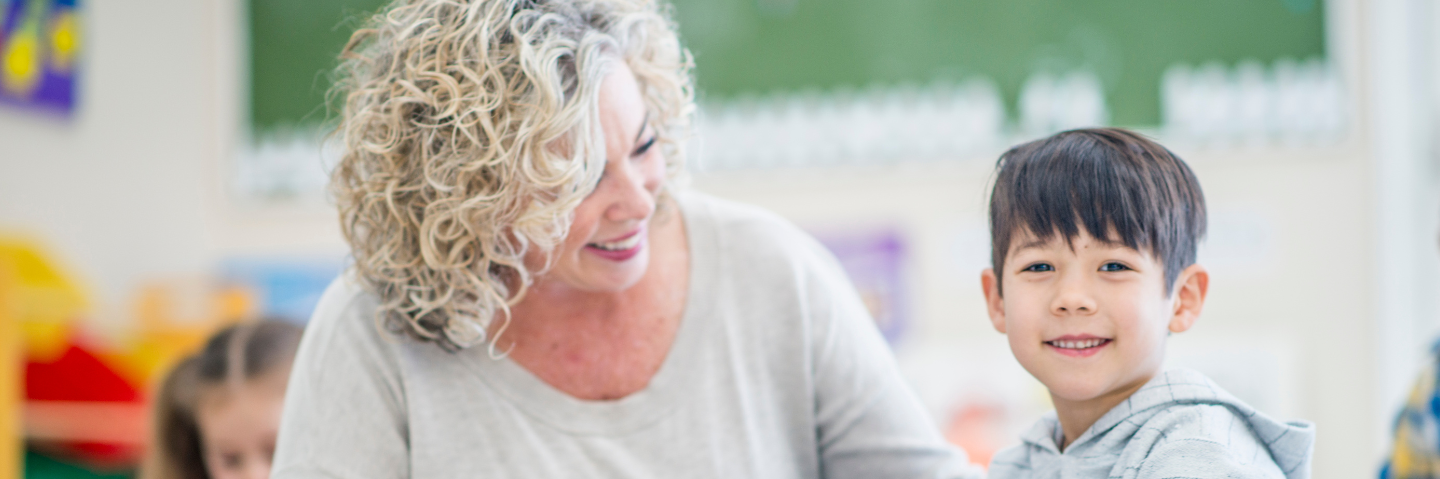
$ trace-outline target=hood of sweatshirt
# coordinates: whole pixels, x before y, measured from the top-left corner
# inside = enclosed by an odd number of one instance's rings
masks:
[[[1288,479],[1310,478],[1310,466],[1315,434],[1314,424],[1304,421],[1280,421],[1256,410],[1225,391],[1202,373],[1185,369],[1172,369],[1159,374],[1125,401],[1113,408],[1066,448],[1064,455],[1092,457],[1121,450],[1149,450],[1136,442],[1155,443],[1164,432],[1154,424],[1144,427],[1153,420],[1161,422],[1169,419],[1160,417],[1179,408],[1194,406],[1221,406],[1232,412],[1240,422],[1249,426],[1265,450]],[[1021,438],[1033,452],[1061,455],[1057,445],[1063,434],[1053,410]],[[1121,463],[1143,460],[1144,455],[1118,454]]]

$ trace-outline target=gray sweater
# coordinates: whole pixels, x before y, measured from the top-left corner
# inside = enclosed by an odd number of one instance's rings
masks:
[[[482,346],[453,353],[376,330],[376,298],[345,277],[336,281],[322,298],[298,351],[284,407],[272,478],[402,478],[482,477],[493,478],[979,478],[962,452],[946,444],[898,372],[887,347],[837,262],[819,243],[771,213],[697,194],[678,194],[691,252],[691,288],[678,332],[663,365],[644,390],[615,401],[579,400],[554,388],[510,359],[491,359]]]
[[[1054,411],[1044,416],[1022,439],[1022,444],[997,453],[990,467],[990,479],[1031,478],[1120,478],[1129,479],[1208,478],[1241,478],[1308,479],[1314,439],[1314,425],[1303,421],[1281,422],[1262,414],[1227,393],[1202,373],[1177,368],[1158,375],[1122,403],[1103,416],[1061,453],[1057,445],[1063,435]]]

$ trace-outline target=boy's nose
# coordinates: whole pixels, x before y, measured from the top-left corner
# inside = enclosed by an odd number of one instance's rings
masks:
[[[1084,286],[1076,281],[1062,281],[1060,290],[1053,300],[1051,307],[1052,313],[1058,316],[1073,315],[1087,315],[1096,313],[1097,304]]]

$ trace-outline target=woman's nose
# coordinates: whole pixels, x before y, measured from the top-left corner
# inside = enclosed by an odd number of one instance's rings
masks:
[[[639,220],[647,218],[652,214],[655,208],[655,200],[653,192],[648,188],[644,172],[635,165],[627,163],[617,169],[619,174],[613,176],[616,180],[613,186],[613,201],[606,211],[606,219],[613,221],[622,221]]]

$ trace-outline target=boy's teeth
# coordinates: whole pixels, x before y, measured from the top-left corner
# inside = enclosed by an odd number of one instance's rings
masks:
[[[1085,349],[1098,346],[1106,341],[1105,339],[1095,338],[1097,339],[1076,340],[1051,341],[1050,344],[1063,349]]]
[[[624,240],[614,242],[600,243],[591,243],[591,245],[601,249],[613,251],[622,251],[630,249],[636,246],[641,239],[641,234],[636,234]]]

